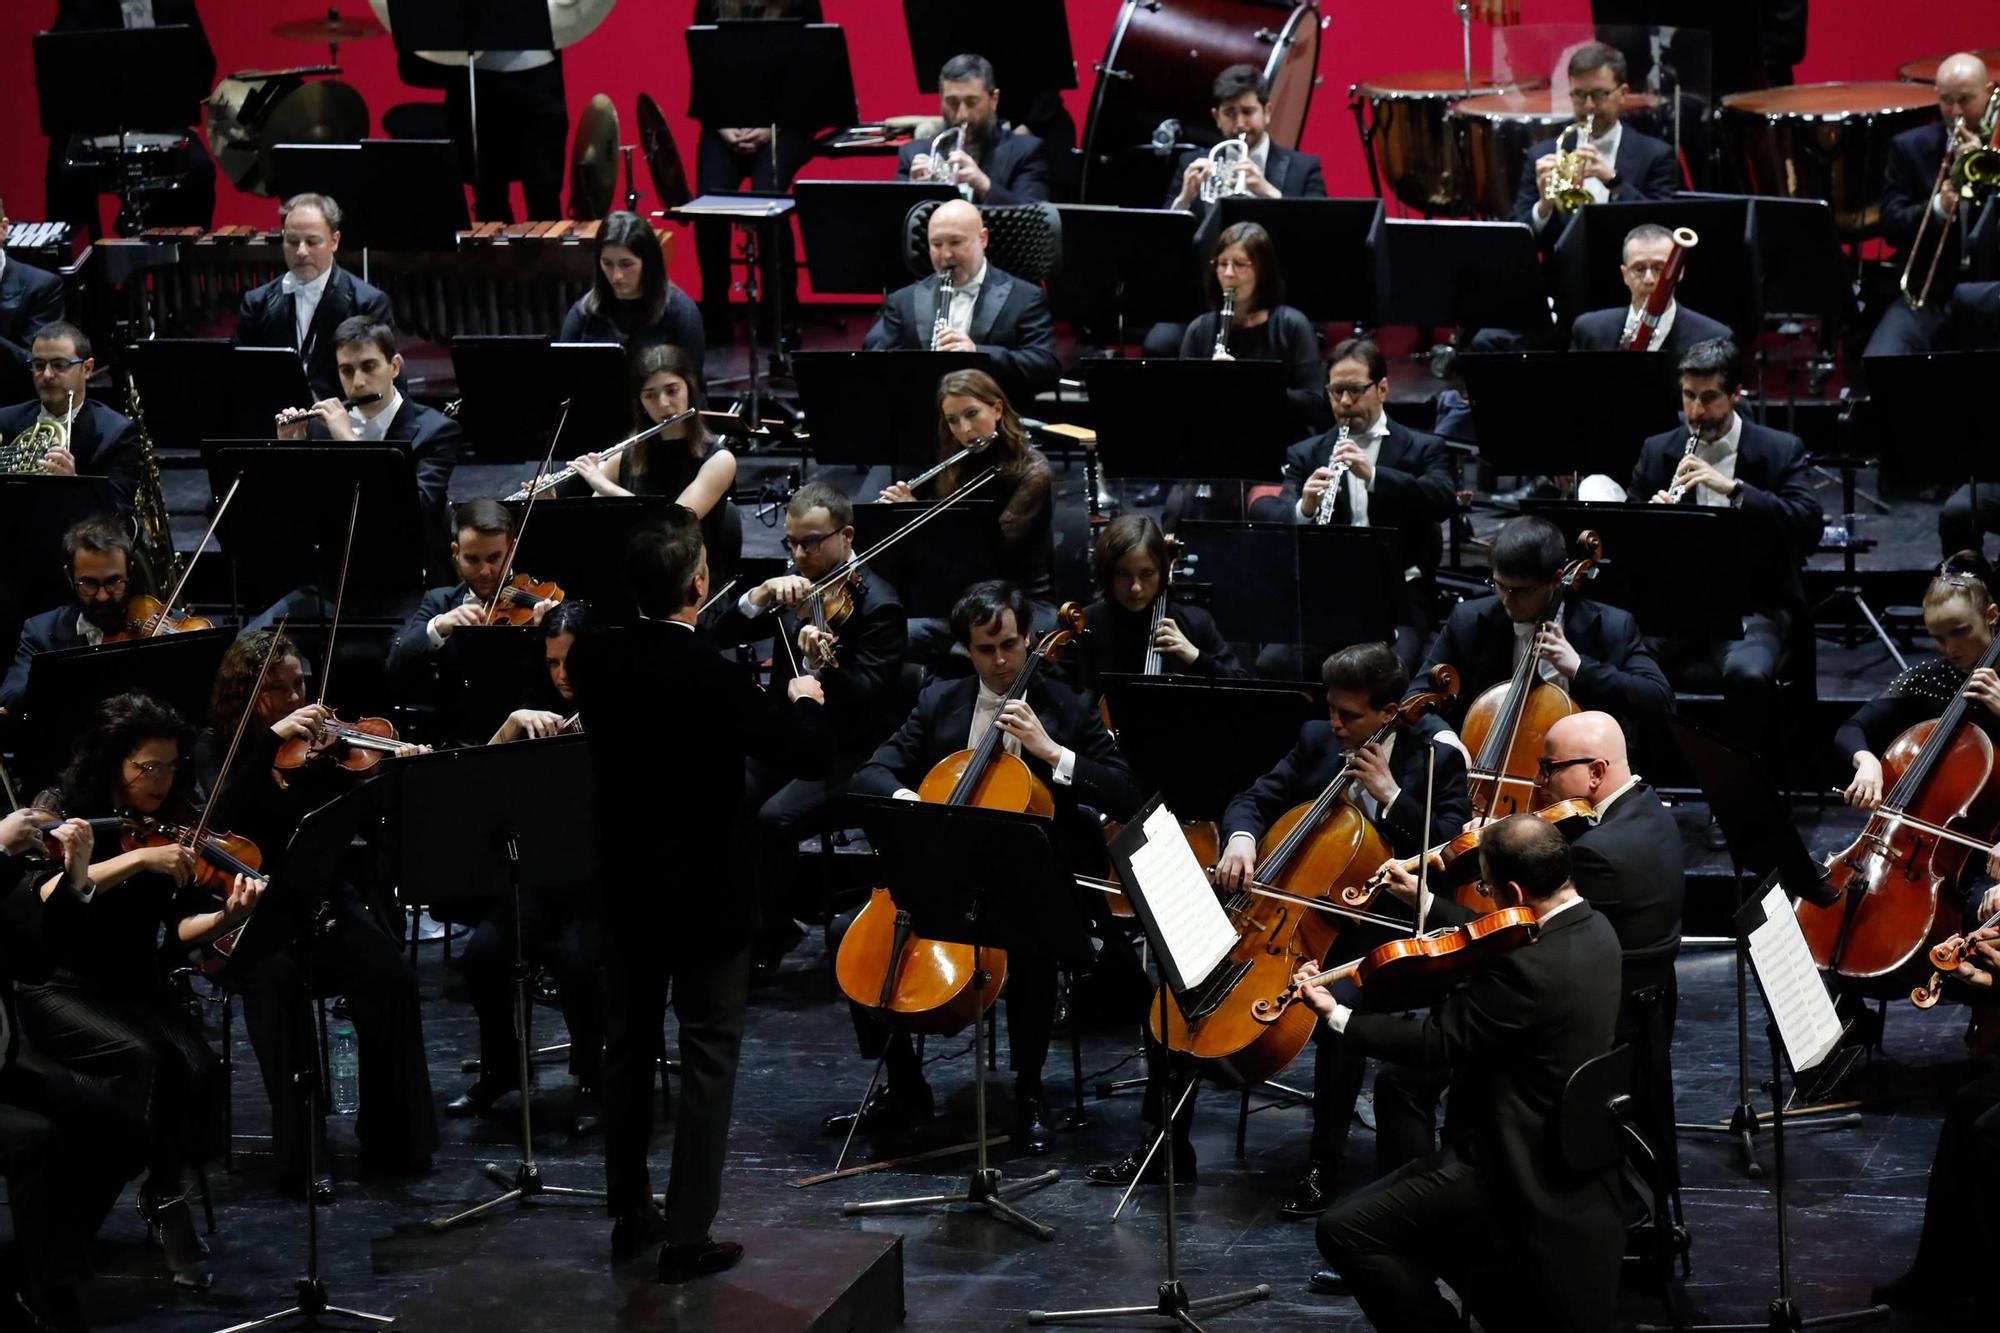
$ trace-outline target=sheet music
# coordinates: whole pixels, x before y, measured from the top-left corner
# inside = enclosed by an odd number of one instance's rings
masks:
[[[1144,822],[1145,844],[1132,857],[1131,868],[1161,941],[1185,987],[1199,985],[1236,944],[1236,931],[1219,903],[1200,864],[1172,812],[1161,803]]]
[[[1749,935],[1749,953],[1795,1074],[1818,1065],[1838,1043],[1843,1032],[1841,1024],[1795,916],[1793,906],[1782,887],[1773,887],[1762,900],[1766,920]]]

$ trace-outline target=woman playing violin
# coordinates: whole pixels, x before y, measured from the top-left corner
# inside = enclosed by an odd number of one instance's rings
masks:
[[[567,670],[569,652],[588,617],[588,603],[571,598],[558,605],[540,621],[545,686],[534,690],[538,703],[547,703],[548,707],[525,707],[513,710],[489,739],[488,744],[500,744],[518,740],[554,736],[571,729],[571,719],[575,716],[574,697]]]
[[[89,848],[88,897],[53,879],[27,891],[35,896],[11,917],[25,921],[35,968],[17,995],[24,1029],[39,1051],[102,1083],[122,1125],[123,1141],[143,1145],[146,1174],[140,1193],[140,1212],[158,1225],[175,1283],[204,1288],[210,1280],[205,1248],[188,1213],[183,1166],[221,1148],[212,1132],[222,1124],[220,1066],[190,1020],[185,1005],[166,988],[159,952],[163,925],[171,944],[191,947],[247,921],[261,894],[262,881],[240,876],[230,882],[223,902],[194,887],[196,860],[191,850],[172,844],[123,850],[100,842]],[[42,794],[34,804],[56,815],[158,817],[186,804],[192,791],[192,730],[174,710],[143,693],[114,696],[96,708],[57,789]],[[71,859],[82,855],[73,836],[64,851]]]

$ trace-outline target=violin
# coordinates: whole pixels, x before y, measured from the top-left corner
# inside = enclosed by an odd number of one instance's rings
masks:
[[[1927,952],[1931,966],[1936,969],[1926,983],[1912,990],[1910,997],[1911,1003],[1920,1009],[1931,1009],[1941,1000],[1944,980],[1966,962],[1971,951],[1971,935],[2000,925],[2000,913],[1994,913],[1969,932],[1954,935],[1935,945]]]
[[[1477,881],[1478,851],[1485,831],[1493,824],[1481,824],[1421,854],[1394,862],[1404,873],[1414,875],[1427,863],[1432,881],[1457,890],[1457,902],[1471,910],[1481,910],[1489,905],[1487,887]],[[1532,812],[1534,816],[1563,829],[1573,839],[1580,830],[1572,825],[1594,825],[1599,815],[1590,801],[1577,798],[1548,804]],[[1340,900],[1355,908],[1368,905],[1389,880],[1387,865],[1373,873],[1363,885],[1342,888]]]
[[[563,589],[553,581],[539,582],[527,573],[514,574],[499,590],[489,604],[486,623],[490,625],[526,626],[533,622],[535,606],[544,601],[561,602],[565,595]]]
[[[331,765],[351,773],[362,774],[372,771],[385,755],[396,753],[403,748],[393,724],[385,718],[364,716],[351,725],[334,717],[312,738],[292,737],[281,742],[273,762],[273,773],[280,786],[289,785],[287,775],[309,766]]]
[[[953,1034],[982,1016],[1005,986],[1006,951],[931,940],[914,934],[907,912],[897,908],[889,891],[878,887],[843,939],[836,959],[836,975],[843,991],[856,1005],[878,1012],[910,1032],[940,1035]],[[935,765],[918,788],[923,801],[1054,816],[1053,795],[1026,763],[1005,750],[996,717],[975,748],[954,753]],[[1024,698],[1042,662],[1050,660],[1082,631],[1081,609],[1068,603],[1059,612],[1059,627],[1045,635],[1024,663],[1006,697],[1006,703]],[[973,985],[975,963],[991,977],[983,987]]]
[[[1317,974],[1303,984],[1320,986],[1351,978],[1384,1009],[1417,1008],[1432,1001],[1466,975],[1539,938],[1539,923],[1533,910],[1521,905],[1490,912],[1462,925],[1441,928],[1379,945],[1357,960]],[[1293,980],[1276,998],[1256,1000],[1251,1009],[1254,1020],[1274,1025],[1299,996],[1302,984]]]
[[[249,839],[233,833],[202,830],[195,860],[192,883],[219,900],[227,900],[238,874],[263,881],[261,850]],[[110,821],[92,820],[93,829],[102,823],[115,822],[123,827],[122,848],[127,851],[169,846],[194,847],[198,826],[152,818]]]
[[[1540,624],[1509,681],[1484,690],[1469,708],[1460,735],[1474,760],[1467,774],[1474,816],[1493,819],[1527,811],[1537,782],[1537,771],[1547,731],[1558,720],[1579,711],[1566,689],[1541,679]],[[1557,576],[1555,596],[1547,612],[1553,618],[1564,592],[1573,591],[1596,574],[1596,566],[1603,558],[1602,540],[1596,532],[1586,529],[1577,540],[1587,553],[1565,565]]]
[[[117,629],[104,635],[103,642],[112,643],[144,639],[163,634],[174,634],[213,629],[215,624],[209,619],[192,613],[174,617],[165,604],[149,595],[140,594],[127,601],[124,623]]]

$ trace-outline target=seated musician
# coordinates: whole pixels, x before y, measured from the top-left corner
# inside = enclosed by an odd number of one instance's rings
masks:
[[[607,215],[597,234],[597,271],[590,291],[578,299],[564,316],[556,341],[568,343],[592,342],[634,347],[651,343],[665,343],[680,347],[697,373],[704,362],[705,340],[700,311],[693,299],[669,280],[661,239],[648,219],[621,209]]]
[[[1108,674],[1143,675],[1149,650],[1157,650],[1160,673],[1215,680],[1248,678],[1250,672],[1240,664],[1209,613],[1183,599],[1169,596],[1168,579],[1172,561],[1166,538],[1153,518],[1129,513],[1111,521],[1098,538],[1091,558],[1099,597],[1085,609],[1086,634],[1075,659],[1081,677],[1094,685]],[[1153,619],[1156,605],[1161,613],[1156,626]]]
[[[65,318],[65,293],[62,279],[23,262],[5,252],[4,245],[12,226],[0,201],[0,362],[15,367],[17,384],[0,382],[0,398],[14,400],[30,386],[31,343],[42,328]]]
[[[1414,855],[1424,847],[1427,779],[1434,754],[1436,763],[1429,822],[1434,842],[1443,842],[1470,814],[1463,758],[1442,740],[1445,724],[1429,715],[1408,732],[1394,731],[1379,745],[1369,739],[1391,721],[1409,683],[1402,664],[1386,644],[1356,644],[1328,656],[1321,671],[1327,698],[1327,720],[1305,723],[1291,751],[1227,806],[1220,825],[1226,840],[1214,874],[1219,888],[1234,892],[1254,876],[1264,835],[1287,811],[1314,801],[1350,766],[1358,789],[1349,796],[1396,857]],[[1290,1217],[1316,1216],[1333,1196],[1335,1178],[1365,1071],[1365,1062],[1331,1030],[1315,1030],[1313,1121],[1306,1165],[1279,1210]],[[1325,960],[1329,965],[1352,960],[1390,937],[1377,927],[1346,923]],[[1196,1165],[1190,1139],[1192,1098],[1189,1111],[1175,1117],[1172,1146],[1176,1179],[1192,1182]],[[1088,1177],[1096,1183],[1126,1185],[1138,1175],[1148,1145],[1144,1143],[1116,1164],[1092,1168]],[[1157,1079],[1149,1085],[1143,1117],[1158,1128],[1162,1091]],[[1163,1153],[1155,1154],[1150,1172],[1164,1171]],[[1301,892],[1324,893],[1330,886],[1312,885]]]
[[[0,472],[66,476],[100,476],[106,478],[109,493],[102,500],[121,514],[130,514],[140,471],[140,433],[134,421],[106,404],[88,397],[88,382],[96,367],[91,339],[77,326],[59,320],[42,327],[30,343],[29,366],[36,400],[0,409]]]
[[[122,851],[118,840],[98,838],[91,853],[87,895],[55,880],[20,885],[7,913],[28,959],[16,1000],[25,1036],[37,1050],[100,1087],[119,1126],[103,1143],[114,1154],[139,1144],[146,1173],[139,1195],[140,1213],[158,1226],[171,1276],[177,1285],[205,1289],[211,1280],[206,1247],[189,1212],[185,1166],[219,1154],[224,1098],[219,1062],[190,1018],[186,1003],[169,991],[158,962],[161,934],[182,948],[208,942],[247,920],[262,893],[262,881],[239,876],[227,882],[225,900],[193,885],[194,853],[175,844]],[[55,816],[183,817],[194,787],[192,730],[174,710],[143,693],[113,696],[93,709],[58,785],[32,802]]]
[[[981,55],[967,53],[954,56],[943,65],[938,80],[941,113],[946,131],[964,126],[964,146],[954,149],[948,138],[935,158],[927,145],[913,141],[899,152],[897,178],[916,181],[944,180],[954,168],[960,192],[975,203],[995,205],[1046,202],[1050,199],[1050,161],[1042,139],[1015,130],[999,113],[1001,90],[996,86],[993,65]]]
[[[1613,351],[1629,344],[1676,246],[1671,231],[1657,224],[1646,223],[1629,230],[1622,245],[1620,275],[1631,297],[1627,307],[1590,311],[1578,316],[1571,327],[1571,351]],[[1684,305],[1671,295],[1646,348],[1678,357],[1696,342],[1732,336],[1728,327]]]
[[[1005,699],[1035,646],[1026,625],[1031,613],[1026,593],[997,579],[972,585],[953,608],[952,629],[974,665],[974,677],[934,682],[925,688],[909,717],[852,778],[851,791],[914,801],[925,776],[941,761],[980,742],[990,726],[1001,731],[1004,746],[1048,785],[1057,803],[1057,841],[1072,864],[1093,844],[1101,857],[1102,835],[1079,807],[1119,820],[1131,817],[1142,799],[1134,776],[1089,703],[1047,673],[1037,673],[1024,700]],[[1054,1019],[1057,971],[1048,958],[1012,958],[1006,990],[1009,1056],[1015,1075],[1015,1142],[1032,1153],[1045,1152],[1049,1144],[1041,1077]],[[882,1055],[887,1079],[859,1114],[864,1128],[878,1129],[930,1119],[933,1100],[908,1033],[886,1032],[868,1012],[856,1008],[855,1018],[864,1056]],[[829,1129],[847,1129],[852,1116],[834,1116],[827,1121]]]
[[[1489,570],[1493,594],[1464,601],[1454,608],[1426,657],[1424,671],[1444,662],[1458,669],[1462,687],[1444,713],[1458,727],[1482,690],[1509,681],[1532,643],[1542,648],[1541,679],[1564,690],[1579,707],[1612,712],[1628,725],[1673,711],[1673,692],[1663,671],[1650,653],[1630,612],[1579,595],[1559,592],[1559,577],[1569,551],[1560,531],[1544,517],[1522,516],[1505,523],[1492,543]]]
[[[1572,52],[1567,65],[1571,106],[1577,121],[1590,117],[1593,127],[1590,137],[1579,149],[1583,188],[1596,202],[1670,198],[1682,188],[1682,172],[1674,147],[1622,124],[1622,110],[1628,93],[1626,57],[1613,45],[1592,41]],[[1513,216],[1540,235],[1545,248],[1552,245],[1567,222],[1567,214],[1559,214],[1544,193],[1557,163],[1555,138],[1531,146],[1522,173]],[[1565,147],[1572,145],[1577,136],[1573,130],[1566,136]]]
[[[342,379],[335,358],[335,331],[357,314],[385,324],[392,320],[388,296],[338,264],[342,210],[330,196],[307,193],[285,200],[280,209],[281,238],[287,273],[244,294],[232,342],[239,346],[287,348],[298,350],[310,390],[319,400],[343,397]]]
[[[1560,831],[1530,815],[1515,815],[1487,830],[1478,854],[1497,906],[1525,905],[1540,922],[1539,939],[1477,970],[1418,1023],[1391,1013],[1356,1012],[1320,986],[1302,993],[1327,1025],[1361,1052],[1394,1063],[1449,1069],[1451,1091],[1442,1147],[1335,1203],[1319,1220],[1316,1239],[1332,1271],[1314,1278],[1316,1288],[1344,1284],[1372,1325],[1385,1333],[1460,1327],[1461,1317],[1435,1285],[1444,1276],[1482,1327],[1596,1331],[1612,1327],[1624,1233],[1612,1171],[1576,1172],[1552,1148],[1564,1086],[1577,1068],[1612,1049],[1620,985],[1618,936],[1570,880],[1569,849]],[[1478,1268],[1473,1256],[1496,1236],[1508,1237],[1498,1270]]]
[[[1414,660],[1431,623],[1431,582],[1444,548],[1440,525],[1457,514],[1456,485],[1443,441],[1391,420],[1385,410],[1389,389],[1387,358],[1373,340],[1352,337],[1333,348],[1324,388],[1335,429],[1287,448],[1281,497],[1284,520],[1298,524],[1393,527],[1400,531],[1406,600],[1396,615],[1397,650],[1406,666]],[[1346,467],[1342,487],[1332,487],[1335,467]]]
[[[571,461],[578,478],[557,493],[564,495],[594,494],[607,496],[668,495],[702,520],[704,540],[718,578],[727,579],[737,566],[741,543],[741,524],[729,497],[738,470],[736,457],[696,417],[635,445],[618,457],[603,461],[597,453],[587,453]],[[700,365],[687,351],[668,342],[636,346],[630,358],[636,401],[634,433],[690,410],[701,411],[705,405]]]
[[[1962,118],[1955,145],[1970,146],[1978,142],[1976,128],[1988,102],[1992,75],[1979,55],[1960,51],[1941,62],[1934,80],[1940,119],[1897,134],[1890,141],[1880,208],[1883,235],[1893,247],[1897,273],[1908,273],[1907,298],[1892,297],[1866,345],[1864,356],[1920,353],[1931,349],[1945,323],[1947,300],[1958,283],[1962,245],[1971,215],[1960,216],[1961,196],[1948,174],[1940,185],[1939,168],[1954,145],[1951,139],[1953,123]],[[1920,309],[1910,306],[1920,295],[1925,301]]]
[[[1220,139],[1242,138],[1249,150],[1248,165],[1241,173],[1242,192],[1257,198],[1324,198],[1327,194],[1319,158],[1275,143],[1268,133],[1268,88],[1258,67],[1248,64],[1228,66],[1217,75],[1210,90],[1211,116]],[[1200,223],[1210,208],[1200,197],[1201,186],[1211,169],[1206,150],[1191,150],[1181,155],[1174,170],[1178,183],[1166,204],[1168,208],[1194,213]]]
[[[748,764],[750,802],[757,811],[759,924],[753,949],[760,962],[775,963],[800,937],[789,905],[800,831],[842,797],[853,773],[895,725],[900,674],[907,645],[906,619],[896,591],[876,570],[859,571],[852,585],[852,611],[832,633],[837,645],[834,665],[810,670],[810,654],[820,637],[807,596],[812,586],[850,564],[854,553],[853,501],[828,482],[812,481],[800,487],[786,504],[783,547],[791,556],[791,569],[748,590],[736,601],[737,617],[720,632],[728,636],[773,637],[772,664],[777,680],[806,673],[818,677],[835,746],[833,762],[824,776],[797,779],[753,757]]]
[[[76,523],[64,534],[63,545],[69,580],[75,593],[75,602],[30,617],[23,625],[16,653],[0,686],[0,716],[19,713],[25,698],[32,658],[39,653],[101,643],[106,635],[122,630],[127,620],[127,604],[132,594],[131,573],[133,542],[126,524],[107,518],[91,518]]]
[[[1006,273],[987,261],[988,234],[976,207],[963,201],[948,201],[932,211],[927,228],[931,275],[889,294],[863,342],[866,350],[928,350],[983,353],[991,358],[993,374],[1016,402],[1030,402],[1039,391],[1054,387],[1060,369],[1047,301],[1039,285]],[[949,308],[939,312],[940,274],[949,272],[954,289]],[[943,314],[946,328],[934,338],[937,315]]]
[[[429,590],[391,642],[387,665],[390,681],[406,692],[434,694],[441,673],[448,675],[456,658],[449,641],[458,627],[488,624],[488,608],[494,601],[503,576],[513,562],[515,523],[513,512],[496,499],[476,499],[458,503],[453,509],[455,537],[450,550],[458,582]],[[540,601],[533,609],[529,623],[536,624],[558,603]]]
[[[273,1131],[273,1185],[294,1198],[311,1189],[321,1203],[333,1200],[333,1157],[326,1144],[324,1118],[331,1110],[326,1090],[320,1091],[318,1124],[310,1121],[298,1077],[314,1067],[314,999],[341,995],[358,1039],[361,1104],[355,1126],[364,1167],[396,1176],[427,1171],[437,1138],[415,972],[383,915],[394,910],[344,875],[336,881],[325,929],[303,931],[287,945],[258,959],[227,981],[243,996],[245,1024],[270,1102]],[[295,644],[269,629],[240,636],[222,657],[210,694],[209,725],[201,746],[203,777],[211,791],[212,827],[246,837],[264,853],[263,872],[282,883],[286,850],[304,815],[349,790],[351,775],[324,761],[285,771],[282,786],[273,765],[284,741],[312,738],[334,717],[328,708],[306,701],[306,660]],[[241,748],[217,786],[217,771],[246,709],[250,715]],[[317,1175],[307,1179],[309,1154],[317,1152]],[[253,698],[267,656],[271,667]]]
[[[522,891],[518,928],[523,960],[544,969],[555,982],[570,1041],[569,1070],[575,1082],[575,1131],[583,1134],[597,1125],[604,1025],[604,1002],[598,972],[599,943],[587,885],[533,886]],[[519,1091],[518,1056],[513,1027],[513,970],[516,927],[512,896],[503,893],[466,939],[461,966],[479,1029],[479,1077],[444,1108],[447,1116],[459,1118],[485,1114],[505,1093]],[[587,603],[572,598],[553,608],[540,623],[547,686],[536,691],[535,705],[513,710],[488,741],[491,745],[562,734],[576,711],[567,669],[569,653],[587,620]]]
[[[1270,233],[1257,223],[1241,222],[1226,228],[1216,240],[1214,254],[1205,281],[1211,311],[1196,317],[1182,333],[1177,354],[1183,359],[1276,360],[1284,366],[1287,398],[1300,429],[1324,429],[1329,420],[1322,392],[1318,331],[1302,311],[1283,303],[1283,283]],[[1217,352],[1217,330],[1225,289],[1233,293],[1232,316],[1224,350]]]
[[[330,337],[341,391],[318,400],[303,412],[279,417],[276,431],[280,439],[405,445],[412,462],[426,557],[445,527],[449,481],[463,447],[463,432],[455,418],[405,398],[397,387],[404,367],[391,325],[366,314],[342,320]],[[356,403],[352,408],[343,405],[342,396]]]
[[[1960,284],[1945,300],[1945,311],[1937,339],[1940,350],[1968,352],[2000,349],[2000,282],[1970,282]],[[1986,533],[2000,529],[2000,487],[1988,482],[1958,487],[1941,506],[1937,523],[1941,549],[1946,553],[1967,549],[1982,550]]]
[[[1773,693],[1795,620],[1806,612],[1800,567],[1818,542],[1825,523],[1821,504],[1809,481],[1805,447],[1798,437],[1742,420],[1735,408],[1742,391],[1742,358],[1733,341],[1713,340],[1694,345],[1680,360],[1680,380],[1685,426],[1645,440],[1627,494],[1657,504],[1675,503],[1671,488],[1679,486],[1681,505],[1737,508],[1745,517],[1744,611],[1741,638],[1704,642],[1668,642],[1661,661],[1679,685],[1698,688],[1717,679],[1741,730],[1761,750],[1775,739]],[[1691,435],[1699,441],[1691,453],[1686,446]]]

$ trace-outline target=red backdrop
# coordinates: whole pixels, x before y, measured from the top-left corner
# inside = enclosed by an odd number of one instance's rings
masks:
[[[1332,24],[1324,36],[1317,93],[1302,146],[1323,156],[1330,192],[1355,196],[1368,192],[1368,179],[1345,102],[1347,86],[1360,79],[1406,69],[1458,64],[1459,27],[1447,0],[1322,0]],[[1875,0],[1813,0],[1807,58],[1798,71],[1799,81],[1885,79],[1906,59],[1968,47],[2000,46],[2000,7],[1991,0],[1930,0],[1900,8],[1889,25]],[[695,127],[685,119],[686,55],[680,32],[691,16],[692,0],[622,0],[594,35],[564,56],[573,119],[591,95],[603,91],[630,118],[639,92],[650,92],[665,110],[692,173]],[[0,0],[0,124],[11,128],[0,140],[0,193],[15,218],[40,217],[45,143],[37,131],[30,40],[54,12],[52,0]],[[918,93],[899,5],[892,0],[823,0],[827,19],[846,25],[862,117],[932,110],[936,102]],[[273,22],[318,12],[318,0],[202,0],[201,9],[222,70],[311,63],[326,50],[279,41],[268,34]],[[439,99],[440,93],[403,87],[386,40],[348,44],[340,53],[346,79],[360,90],[375,115],[398,101]],[[1069,0],[1072,42],[1083,86],[1068,95],[1071,113],[1081,129],[1086,119],[1093,63],[1101,59],[1119,7],[1117,0]],[[271,222],[270,201],[236,192],[223,180],[217,223]],[[1523,0],[1527,19],[1536,22],[1588,22],[1588,0]],[[887,158],[809,164],[807,176],[886,176]],[[674,278],[691,289],[696,283],[691,246],[680,246]],[[344,0],[343,12],[367,13],[366,0]],[[1475,27],[1475,51],[1484,51],[1489,31]]]

